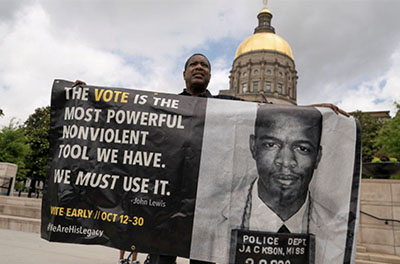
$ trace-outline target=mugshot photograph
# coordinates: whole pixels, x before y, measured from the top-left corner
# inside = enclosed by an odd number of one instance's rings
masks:
[[[191,254],[200,258],[207,258],[216,262],[225,263],[230,247],[231,230],[238,229],[279,233],[314,234],[316,238],[316,263],[343,263],[344,259],[354,259],[355,218],[358,195],[359,170],[355,169],[357,130],[356,122],[352,119],[336,114],[331,110],[322,108],[276,105],[235,104],[235,102],[224,102],[223,106],[208,104],[206,127],[204,141],[213,148],[203,148],[202,155],[211,157],[201,163],[198,194],[193,232],[198,239],[192,242]],[[227,108],[236,109],[222,120],[214,113],[221,113]],[[234,129],[228,131],[220,124],[231,125]]]

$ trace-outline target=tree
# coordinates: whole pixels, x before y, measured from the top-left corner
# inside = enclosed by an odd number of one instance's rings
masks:
[[[0,117],[4,115],[4,113],[2,109],[0,109]]]
[[[381,118],[371,117],[370,114],[361,112],[362,111],[355,111],[352,115],[359,120],[362,132],[362,152],[363,160],[371,160],[374,155],[379,151],[381,147],[379,143],[376,142],[379,131],[382,125],[387,121]]]
[[[6,162],[13,163],[18,165],[17,176],[17,180],[22,180],[26,178],[27,172],[25,161],[25,157],[30,154],[30,149],[26,142],[25,135],[24,137],[23,129],[19,127],[11,121],[9,125],[4,127],[0,131],[0,162]]]
[[[397,108],[397,112],[395,117],[385,123],[380,130],[377,137],[376,141],[376,145],[380,147],[379,153],[392,157],[400,158],[400,104],[396,103]]]
[[[28,171],[28,174],[34,181],[39,180],[44,180],[46,176],[48,166],[49,144],[50,115],[50,106],[35,109],[34,113],[30,115],[24,124],[24,133],[26,137],[27,143],[32,151],[30,153],[26,158],[26,163]]]

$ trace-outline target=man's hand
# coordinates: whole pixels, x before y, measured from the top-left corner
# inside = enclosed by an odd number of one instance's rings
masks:
[[[81,85],[87,85],[84,81],[78,80],[77,80],[72,84],[72,87],[75,87]]]
[[[332,109],[336,114],[340,114],[339,113],[347,117],[350,117],[350,114],[343,110],[339,108],[335,105],[328,103],[323,103],[319,104],[313,104],[309,106],[318,107],[324,107]]]

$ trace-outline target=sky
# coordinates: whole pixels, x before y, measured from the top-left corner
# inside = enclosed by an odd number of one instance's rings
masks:
[[[215,95],[220,90],[229,89],[229,74],[237,47],[246,38],[252,34],[257,24],[257,14],[263,7],[263,0],[68,0],[0,0],[0,107],[5,115],[0,118],[0,127],[8,125],[11,119],[22,124],[36,108],[50,105],[52,83],[55,79],[74,80],[80,79],[91,85],[119,87],[179,94],[184,87],[182,73],[185,60],[193,53],[200,52],[207,55],[212,65],[212,75],[209,89]],[[400,0],[269,0],[267,6],[273,15],[272,23],[277,33],[289,43],[293,51],[298,77],[298,105],[330,102],[347,111],[361,110],[366,111],[390,110],[393,116],[395,110],[394,101],[400,102],[400,6]]]

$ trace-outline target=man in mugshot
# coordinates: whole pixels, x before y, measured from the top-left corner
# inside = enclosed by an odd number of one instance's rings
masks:
[[[250,149],[252,156],[256,163],[258,177],[254,178],[247,190],[244,212],[242,218],[241,228],[262,231],[290,233],[305,233],[309,231],[309,214],[311,198],[309,194],[309,184],[321,158],[322,150],[320,143],[322,124],[322,116],[316,108],[306,107],[294,109],[290,107],[280,106],[262,106],[258,108],[255,125],[254,134],[250,135]]]

